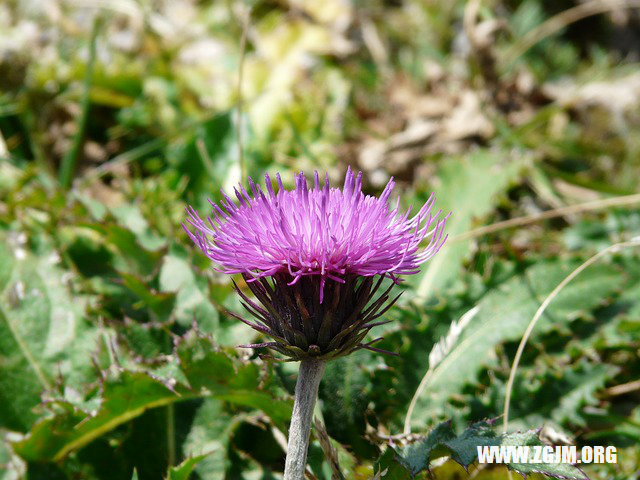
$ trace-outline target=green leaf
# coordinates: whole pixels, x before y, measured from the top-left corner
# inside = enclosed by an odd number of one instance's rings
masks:
[[[0,263],[3,267],[0,295],[0,413],[0,426],[25,432],[37,418],[32,408],[41,403],[41,394],[54,388],[56,376],[64,378],[66,386],[77,389],[84,383],[95,379],[95,370],[91,362],[92,353],[96,348],[97,330],[82,318],[87,298],[80,295],[72,295],[64,280],[68,274],[57,266],[59,258],[54,250],[44,247],[37,257],[22,249],[16,258],[7,246],[6,236],[0,235]]]
[[[461,465],[466,468],[477,459],[477,446],[484,446],[501,445],[501,438],[497,436],[490,426],[485,422],[479,422],[465,429],[461,435],[450,438],[442,442],[451,452],[451,458]]]
[[[388,468],[392,473],[391,478],[400,480],[415,476],[421,472],[428,469],[436,451],[441,455],[444,447],[450,454],[452,459],[466,468],[478,459],[478,447],[505,446],[543,446],[542,442],[538,438],[536,431],[530,431],[497,435],[489,422],[479,422],[471,425],[459,435],[455,435],[448,421],[439,425],[422,440],[401,449],[395,449],[389,448],[378,463],[378,468]],[[589,480],[577,467],[568,464],[552,463],[524,463],[506,462],[508,467],[524,475],[535,473],[540,473],[550,477],[568,480]],[[405,471],[393,465],[394,460],[403,466]],[[534,452],[532,448],[529,453],[529,458],[533,460]],[[394,451],[395,457],[391,455],[388,451]]]
[[[510,25],[514,32],[518,37],[522,36],[543,22],[544,18],[544,12],[540,2],[533,0],[527,0],[520,3],[520,4],[513,14],[510,20]]]
[[[373,377],[369,370],[376,362],[375,357],[368,352],[360,351],[328,363],[320,387],[320,397],[322,401],[322,410],[327,429],[336,440],[350,447],[359,455],[371,454],[371,445],[362,438],[366,429],[365,415],[372,387]]]
[[[85,412],[69,402],[54,402],[50,407],[53,414],[40,420],[33,428],[27,438],[14,444],[16,452],[26,460],[37,461],[59,461],[71,452],[79,449],[120,425],[139,416],[147,410],[179,401],[210,396],[238,405],[262,410],[281,426],[291,416],[291,402],[282,399],[282,391],[277,384],[270,369],[262,373],[256,364],[237,362],[224,353],[217,350],[210,340],[190,332],[179,344],[176,350],[179,358],[180,374],[172,378],[166,375],[156,377],[144,372],[133,372],[125,370],[109,377],[102,386],[98,411]]]
[[[87,228],[97,233],[102,237],[102,241],[115,253],[112,267],[118,271],[130,273],[144,277],[153,273],[163,253],[159,250],[152,251],[142,246],[135,233],[121,226],[110,223],[93,223],[81,225],[80,227]]]
[[[183,251],[174,246],[164,259],[160,272],[159,283],[161,292],[175,292],[176,306],[174,313],[178,324],[187,327],[196,321],[200,330],[219,337],[219,313],[208,298],[208,288],[205,277],[198,279],[193,272],[192,267],[188,262]]]
[[[545,475],[549,477],[572,480],[590,480],[580,469],[573,465],[564,463],[527,463],[511,462],[507,465],[512,469],[524,475],[537,473]],[[517,432],[501,435],[499,445],[519,445],[532,447],[544,445],[538,438],[537,429],[523,432]]]
[[[425,468],[424,466],[429,464],[432,452],[440,445],[454,437],[450,422],[443,422],[430,431],[427,436],[415,443],[409,445],[399,450],[399,459],[412,475],[416,475]]]
[[[43,419],[35,425],[26,439],[14,444],[15,451],[25,459],[31,461],[59,461],[71,452],[78,449],[118,426],[140,415],[148,409],[169,404],[180,399],[188,399],[196,394],[189,393],[179,396],[162,383],[145,373],[124,371],[104,382],[100,410],[87,413],[66,402],[57,402],[52,406],[57,411],[54,416]]]
[[[183,447],[184,453],[195,458],[202,458],[194,468],[201,478],[212,479],[223,479],[230,462],[227,456],[227,450],[231,436],[243,417],[230,415],[225,409],[222,401],[212,398],[204,399],[203,404],[198,408]]]
[[[404,466],[404,462],[401,461],[395,451],[391,448],[387,448],[385,452],[376,462],[374,466],[374,470],[376,473],[371,480],[376,480],[380,479],[389,480],[408,480],[412,478],[412,476],[408,469]]]
[[[440,168],[438,174],[440,182],[435,191],[437,209],[442,209],[445,213],[453,212],[446,225],[446,233],[451,237],[468,231],[472,226],[474,220],[491,212],[496,205],[498,196],[519,179],[527,163],[525,156],[510,158],[507,164],[503,157],[490,151],[478,151],[468,156],[448,159]],[[409,282],[417,287],[415,301],[423,302],[435,291],[441,288],[459,274],[461,264],[470,250],[470,240],[455,242],[446,242],[442,248],[423,268],[420,274],[412,277]]]
[[[233,166],[237,164],[237,155],[235,151],[235,130],[232,119],[232,112],[227,111],[198,124],[193,135],[185,144],[173,149],[171,156],[175,158],[174,163],[177,170],[188,178],[189,182],[187,188],[189,203],[193,204],[194,208],[203,210],[210,207],[206,199],[217,195],[217,191],[224,185],[221,179],[230,179]]]
[[[570,424],[586,427],[583,410],[586,405],[596,406],[600,401],[595,395],[620,369],[610,364],[590,362],[583,358],[574,365],[562,365],[541,375],[534,365],[532,372],[522,372],[521,385],[514,389],[514,395],[521,399],[514,407],[512,414],[513,418],[519,418],[520,423],[529,424],[551,419],[559,425]],[[532,381],[539,385],[538,389],[532,391],[531,386]]]
[[[143,216],[140,210],[136,205],[128,204],[124,204],[111,208],[111,213],[117,220],[119,224],[135,234],[137,240],[143,248],[153,251],[165,246],[166,241],[152,232],[147,221]]]
[[[188,480],[195,467],[203,460],[207,457],[207,453],[202,455],[194,456],[186,459],[179,465],[174,467],[170,467],[168,475],[166,480]]]
[[[600,305],[608,303],[612,295],[622,288],[627,281],[622,271],[610,264],[600,263],[591,266],[568,284],[558,295],[549,306],[541,320],[547,326],[553,323],[559,324],[574,320],[581,315],[587,314],[593,309]],[[547,294],[578,266],[580,262],[569,262],[549,263],[541,262],[527,270],[526,279],[529,283],[529,287],[541,304]]]
[[[579,415],[585,405],[598,405],[599,399],[594,395],[604,387],[605,383],[618,371],[617,367],[607,364],[590,364],[585,361],[579,370],[568,370],[562,380],[568,383],[572,386],[571,390],[565,392],[560,399],[558,405],[552,412],[552,416],[555,421],[560,423],[566,421],[570,422],[576,425],[586,426],[584,419]]]
[[[160,293],[152,291],[145,283],[135,276],[125,273],[121,273],[123,284],[126,287],[139,298],[144,306],[150,309],[155,319],[162,322],[167,321],[172,311],[175,301],[175,295],[168,293]]]
[[[177,348],[178,357],[191,388],[208,390],[217,398],[225,400],[235,404],[261,410],[281,425],[290,419],[292,407],[290,403],[275,398],[283,393],[274,380],[274,374],[270,365],[265,365],[264,371],[260,372],[260,367],[255,363],[244,363],[240,364],[232,361],[225,353],[218,351],[209,338],[194,335],[192,331],[184,341]]]
[[[519,340],[540,304],[546,296],[577,264],[557,262],[538,264],[528,269],[523,275],[511,279],[486,295],[479,304],[479,312],[462,333],[460,338],[453,348],[433,370],[428,379],[422,395],[418,398],[412,419],[412,426],[423,427],[425,422],[439,414],[449,396],[460,391],[465,384],[475,380],[481,367],[495,363],[494,348],[501,342]],[[558,325],[563,325],[583,313],[588,312],[607,299],[624,284],[625,279],[614,266],[598,265],[583,272],[569,284],[554,301],[536,327],[534,333],[544,332]],[[425,352],[425,362],[429,352]]]

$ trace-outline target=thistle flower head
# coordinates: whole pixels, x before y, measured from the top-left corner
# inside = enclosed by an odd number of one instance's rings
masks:
[[[222,191],[224,199],[219,206],[211,202],[213,213],[205,222],[192,207],[187,208],[187,220],[183,226],[189,236],[213,262],[215,270],[229,274],[241,274],[261,305],[254,302],[238,288],[246,307],[260,322],[251,326],[273,338],[275,342],[262,344],[295,359],[311,355],[326,357],[340,356],[359,348],[372,348],[361,342],[371,328],[379,323],[371,323],[384,313],[390,287],[377,299],[372,298],[386,276],[398,283],[399,276],[418,273],[420,264],[432,257],[447,239],[443,232],[447,218],[432,212],[435,201],[433,194],[414,216],[410,217],[411,208],[403,214],[399,211],[399,198],[392,209],[388,200],[395,183],[391,179],[379,198],[363,194],[361,172],[356,177],[349,168],[342,190],[330,186],[327,174],[322,183],[316,171],[311,189],[303,173],[295,175],[295,190],[286,190],[277,174],[277,193],[269,176],[265,176],[266,192],[249,178],[251,196],[242,186],[235,190],[238,205]],[[427,239],[427,245],[420,251],[420,244]]]

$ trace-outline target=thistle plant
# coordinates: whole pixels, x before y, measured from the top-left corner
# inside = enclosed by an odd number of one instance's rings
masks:
[[[342,190],[330,186],[328,174],[322,183],[316,171],[313,187],[309,188],[303,172],[295,176],[295,190],[286,190],[277,174],[277,193],[269,176],[265,176],[266,192],[249,178],[251,196],[242,186],[235,190],[238,205],[222,191],[224,199],[219,206],[211,201],[213,215],[204,221],[192,207],[187,208],[187,219],[183,226],[191,239],[213,263],[216,271],[228,274],[240,274],[255,297],[254,301],[233,282],[245,308],[256,319],[252,321],[233,315],[272,340],[267,342],[243,346],[269,349],[289,359],[301,362],[296,386],[284,476],[285,480],[298,480],[304,477],[311,422],[319,385],[327,361],[364,349],[383,352],[371,345],[381,339],[366,340],[371,329],[386,322],[382,318],[399,297],[390,298],[391,287],[401,281],[401,276],[419,273],[420,265],[436,254],[445,241],[444,228],[448,216],[441,217],[441,211],[434,213],[435,196],[431,196],[414,216],[410,217],[411,207],[404,213],[400,213],[400,198],[392,209],[388,201],[395,184],[391,178],[379,198],[362,193],[362,176],[348,169]],[[391,279],[390,287],[381,288],[385,279]]]

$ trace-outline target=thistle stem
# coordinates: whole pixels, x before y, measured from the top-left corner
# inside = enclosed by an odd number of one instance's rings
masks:
[[[285,465],[284,480],[304,480],[311,424],[319,386],[325,367],[325,362],[314,359],[306,359],[301,361],[295,391],[294,405],[289,433],[288,445]]]

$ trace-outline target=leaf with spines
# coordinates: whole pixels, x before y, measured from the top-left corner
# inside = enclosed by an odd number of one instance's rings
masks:
[[[450,438],[441,443],[451,451],[451,458],[461,465],[466,469],[477,459],[477,447],[492,446],[500,445],[503,439],[495,433],[488,422],[480,422],[473,424],[463,431],[461,435]]]
[[[259,367],[252,363],[242,363],[216,348],[209,339],[192,331],[177,343],[175,355],[169,360],[179,359],[180,374],[173,379],[161,374],[155,376],[145,372],[122,370],[110,374],[102,385],[99,394],[99,408],[93,412],[86,412],[67,401],[54,401],[48,406],[53,414],[38,421],[25,439],[14,444],[15,451],[27,461],[59,461],[70,453],[83,447],[95,439],[152,408],[194,398],[213,397],[241,406],[262,410],[281,426],[291,415],[291,404],[283,396],[271,374],[261,376]]]
[[[493,447],[521,445],[530,447],[543,445],[539,439],[536,430],[515,433],[497,434],[492,427],[493,422],[484,421],[473,424],[463,431],[460,435],[456,435],[451,426],[450,422],[441,423],[430,432],[420,441],[398,449],[390,447],[376,464],[376,470],[388,469],[390,475],[389,479],[398,480],[407,480],[428,469],[431,462],[437,458],[450,453],[451,458],[466,469],[478,459],[478,447]],[[507,466],[525,477],[529,474],[539,473],[548,477],[566,480],[589,480],[587,476],[578,468],[572,465],[557,463],[526,463],[506,462]]]
[[[585,426],[584,407],[588,405],[594,406],[598,404],[597,392],[602,390],[607,383],[620,369],[607,363],[592,362],[583,358],[572,365],[560,365],[555,368],[547,370],[542,376],[535,371],[536,365],[530,371],[523,370],[521,377],[517,380],[514,392],[521,400],[512,408],[512,415],[517,418],[519,424],[536,424],[551,419],[558,425],[569,424]]]
[[[445,442],[454,438],[454,434],[451,428],[451,422],[443,422],[430,431],[424,438],[401,449],[398,458],[403,465],[407,468],[412,475],[416,475],[424,469],[425,465],[429,465],[431,456],[435,449],[436,449]]]
[[[184,373],[191,388],[196,391],[200,390],[205,397],[208,392],[217,398],[239,405],[261,410],[265,413],[275,422],[282,426],[290,419],[292,405],[287,401],[282,400],[284,392],[278,385],[271,366],[265,364],[262,368],[256,363],[235,361],[228,355],[216,347],[209,337],[204,337],[191,330],[176,347],[176,353],[180,361],[181,369]],[[279,396],[280,400],[276,401]]]
[[[178,400],[195,396],[184,389],[184,396],[173,392],[162,383],[143,372],[122,371],[105,381],[102,388],[102,400],[99,410],[95,412],[84,412],[68,402],[58,401],[50,405],[55,415],[39,420],[25,439],[14,444],[14,448],[21,457],[30,461],[59,461],[71,452],[81,448],[100,436],[128,421],[139,416],[148,409],[169,404]]]
[[[493,362],[492,352],[500,342],[519,340],[526,329],[536,310],[548,293],[575,267],[575,263],[561,262],[538,263],[523,274],[513,278],[484,296],[479,305],[479,311],[462,333],[459,340],[436,367],[432,370],[421,395],[417,400],[411,423],[414,428],[423,427],[425,421],[438,415],[449,396],[461,390],[465,384],[474,381],[482,366]],[[534,333],[549,331],[570,322],[579,314],[586,314],[608,299],[625,284],[625,279],[615,267],[606,264],[594,266],[586,270],[566,286],[550,306],[547,313],[539,322]]]

